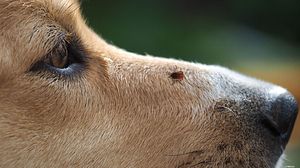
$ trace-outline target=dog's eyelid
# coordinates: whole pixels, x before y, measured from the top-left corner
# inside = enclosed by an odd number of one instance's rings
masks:
[[[56,44],[51,50],[35,63],[30,68],[29,72],[51,72],[52,74],[59,75],[71,75],[75,74],[78,70],[82,71],[84,68],[86,64],[86,60],[87,58],[84,46],[81,41],[76,35],[72,34],[73,35],[66,36],[57,42]]]
[[[75,35],[70,33],[70,34],[65,35],[61,40],[58,40],[56,44],[54,46],[42,59],[44,59],[50,55],[56,53],[63,54],[67,54],[68,56],[71,54],[77,53],[77,52],[81,54],[76,56],[85,57],[84,51],[84,47],[79,38]],[[70,56],[75,56],[73,55],[72,55]]]

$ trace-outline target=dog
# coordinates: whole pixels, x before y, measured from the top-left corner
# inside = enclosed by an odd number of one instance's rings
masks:
[[[297,115],[297,104],[293,96],[284,88],[245,76],[222,67],[187,62],[150,56],[143,56],[128,52],[107,43],[85,24],[85,19],[80,15],[79,3],[75,0],[0,0],[0,139],[0,167],[64,167],[137,168],[176,167],[180,168],[191,167],[271,167],[280,166],[280,159],[287,144]]]

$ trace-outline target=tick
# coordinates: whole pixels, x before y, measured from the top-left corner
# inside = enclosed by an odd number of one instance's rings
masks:
[[[180,82],[181,84],[181,80],[182,82],[185,77],[184,73],[182,72],[184,71],[177,71],[172,73],[171,73],[169,77],[173,80],[173,84],[176,82]]]

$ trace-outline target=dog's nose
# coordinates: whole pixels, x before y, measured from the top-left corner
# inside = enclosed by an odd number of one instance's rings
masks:
[[[297,116],[298,110],[297,102],[296,101],[294,97],[288,92],[285,92],[280,94],[272,101],[271,102],[271,107],[266,114],[266,120],[267,124],[266,126],[270,128],[272,130],[273,134],[274,132],[281,137],[283,147],[285,147],[289,139]]]

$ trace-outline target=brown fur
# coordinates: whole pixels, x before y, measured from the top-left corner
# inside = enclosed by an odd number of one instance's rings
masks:
[[[0,0],[0,136],[0,167],[146,167],[263,167],[274,166],[280,154],[280,148],[275,145],[277,141],[271,138],[263,136],[249,116],[240,114],[241,109],[237,103],[223,100],[227,94],[221,85],[228,84],[229,88],[234,88],[234,82],[243,83],[244,78],[222,69],[215,67],[147,56],[140,56],[117,48],[107,43],[94,33],[85,23],[80,14],[79,5],[75,0]],[[87,57],[85,69],[73,75],[67,76],[60,75],[45,71],[31,71],[32,67],[53,49],[62,35],[77,36]],[[175,68],[185,73],[184,79],[179,83],[175,82],[169,77]],[[259,100],[254,98],[252,105],[246,108],[255,108],[259,106]]]

